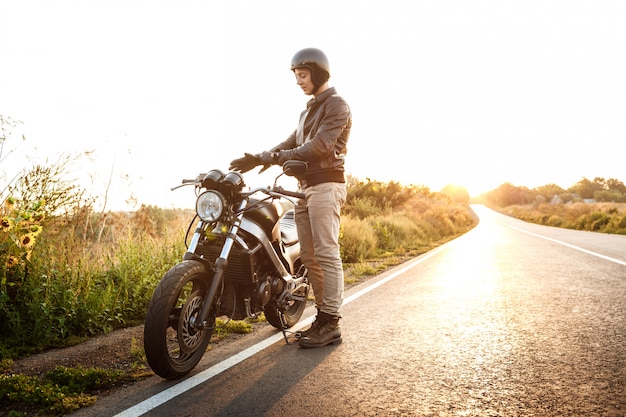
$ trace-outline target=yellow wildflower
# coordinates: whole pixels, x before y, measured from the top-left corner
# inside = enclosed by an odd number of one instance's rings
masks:
[[[12,255],[10,255],[7,260],[5,265],[6,265],[7,268],[11,268],[17,266],[19,262],[19,259],[16,257]]]
[[[33,236],[38,236],[36,235],[40,234],[43,229],[41,225],[33,224],[35,225],[31,225],[29,229]]]
[[[7,231],[11,229],[11,222],[9,218],[7,217],[2,217],[4,218],[0,219],[0,230],[3,231]]]
[[[33,234],[32,233],[28,233],[21,237],[20,242],[21,246],[25,249],[32,249],[35,243],[35,239]]]

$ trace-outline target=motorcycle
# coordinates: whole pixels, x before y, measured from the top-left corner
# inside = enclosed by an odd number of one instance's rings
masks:
[[[144,328],[144,348],[148,364],[157,375],[167,379],[177,379],[187,374],[198,364],[207,348],[219,318],[238,320],[258,317],[262,312],[270,324],[282,332],[288,344],[287,330],[299,321],[305,308],[310,287],[305,267],[301,263],[293,209],[294,199],[304,198],[304,194],[286,190],[277,184],[281,175],[296,176],[306,169],[305,163],[288,161],[272,186],[255,188],[246,192],[243,176],[237,171],[225,173],[216,169],[198,175],[194,180],[184,180],[171,190],[186,186],[194,186],[196,191],[196,215],[191,222],[187,235],[197,220],[195,229],[188,245],[182,261],[170,269],[159,282],[149,303]]]

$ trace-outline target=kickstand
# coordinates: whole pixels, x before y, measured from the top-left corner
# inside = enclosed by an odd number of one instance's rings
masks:
[[[281,322],[282,331],[284,339],[287,345],[289,345],[293,344],[297,341],[297,337],[294,336],[293,339],[296,339],[290,341],[290,339],[288,335],[294,335],[297,333],[296,332],[289,331],[285,329],[287,329],[287,324],[283,314],[279,309],[278,311],[278,315]]]
[[[294,336],[290,339],[289,335],[295,335],[296,333],[297,332],[288,331],[284,329],[282,329],[283,336],[286,343],[288,345],[294,344],[298,339],[298,338]]]

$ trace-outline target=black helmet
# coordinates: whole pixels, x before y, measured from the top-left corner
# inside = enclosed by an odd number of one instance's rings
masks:
[[[330,68],[328,58],[321,50],[314,48],[306,48],[297,52],[293,57],[291,61],[291,70],[293,71],[297,68],[307,68],[311,70],[313,83],[317,87],[318,87],[328,81],[330,77]]]

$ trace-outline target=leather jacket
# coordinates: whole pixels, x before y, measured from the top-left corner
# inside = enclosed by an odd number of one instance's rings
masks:
[[[301,113],[299,127],[284,141],[269,151],[278,153],[278,163],[282,165],[287,160],[298,160],[307,161],[308,171],[300,180],[310,186],[324,182],[345,182],[344,173],[344,162],[352,121],[350,109],[345,100],[337,94],[335,88],[332,87],[307,102],[307,109]]]

